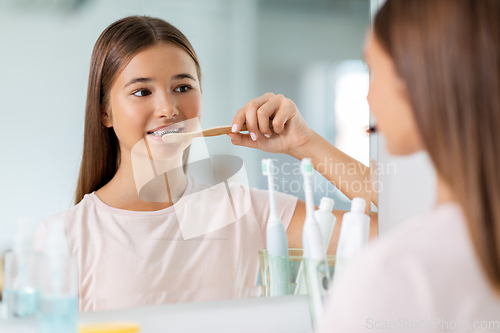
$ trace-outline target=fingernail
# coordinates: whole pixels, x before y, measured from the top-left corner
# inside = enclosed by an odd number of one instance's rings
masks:
[[[232,129],[232,131],[233,133],[237,131],[237,124],[233,124]]]
[[[263,135],[267,138],[270,138],[271,135],[267,134],[265,134]]]
[[[250,132],[251,139],[254,141],[256,141],[257,137],[256,139],[256,134],[252,132]]]

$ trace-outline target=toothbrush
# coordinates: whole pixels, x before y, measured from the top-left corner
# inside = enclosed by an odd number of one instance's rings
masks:
[[[223,135],[228,134],[233,134],[232,126],[217,126],[202,130],[193,132],[181,133],[168,133],[162,135],[162,141],[166,143],[178,142],[183,140],[196,138],[199,137],[210,137]],[[239,132],[243,132],[248,131],[246,123],[244,123],[239,131]],[[273,127],[273,121],[274,117],[271,117],[269,121],[269,127],[272,131]]]
[[[198,137],[207,137],[218,136],[232,133],[232,126],[216,126],[218,127],[213,127],[203,130],[193,132],[183,133],[170,133],[162,135],[162,141],[166,143],[170,143]],[[243,124],[239,132],[247,131],[246,124]]]
[[[303,239],[304,257],[311,259],[321,259],[325,258],[325,252],[323,244],[323,238],[319,224],[318,224],[314,215],[315,208],[313,194],[311,184],[311,177],[313,174],[313,170],[312,163],[310,158],[304,158],[301,163],[301,169],[304,179],[304,187],[306,203],[306,218],[303,229]]]
[[[303,242],[305,269],[306,273],[312,321],[314,327],[321,321],[324,312],[323,305],[323,297],[325,293],[323,281],[322,267],[326,262],[326,252],[323,243],[323,236],[319,225],[316,220],[314,213],[315,209],[313,194],[311,184],[311,178],[313,174],[313,170],[312,163],[310,158],[304,158],[301,163],[301,169],[304,179],[304,186],[306,206],[306,218],[303,229]],[[326,276],[328,282],[328,273]]]
[[[273,164],[272,159],[263,159],[261,165],[263,175],[268,176],[268,185],[270,208],[270,213],[267,225],[266,232],[267,249],[269,257],[270,282],[271,288],[271,296],[287,295],[289,291],[288,247],[288,245],[286,233],[282,222],[277,212],[276,203],[274,193]]]
[[[315,209],[314,201],[310,179],[313,174],[312,162],[310,158],[304,158],[301,162],[300,168],[304,179],[304,187],[306,203],[306,219],[303,228],[302,238],[303,252],[303,259],[322,259],[326,253],[326,248],[323,244],[323,238],[320,226],[316,220],[314,213]],[[296,295],[307,293],[307,290],[304,267],[304,262],[302,262],[299,267],[296,286],[294,293]]]

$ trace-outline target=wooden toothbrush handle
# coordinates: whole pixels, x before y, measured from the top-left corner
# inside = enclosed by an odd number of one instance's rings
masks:
[[[232,126],[230,125],[228,126],[223,126],[213,127],[202,131],[204,137],[218,136],[232,133]],[[247,126],[246,128],[246,123],[244,123],[239,131],[248,131]],[[270,120],[270,127],[272,130],[272,120]]]
[[[232,126],[220,126],[216,127],[213,127],[202,131],[203,136],[205,137],[218,136],[232,133]],[[242,129],[241,127],[240,131],[247,131],[246,124],[243,124]]]

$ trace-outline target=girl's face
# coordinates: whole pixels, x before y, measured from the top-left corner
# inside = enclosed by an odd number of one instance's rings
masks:
[[[118,138],[122,152],[130,152],[134,146],[143,139],[147,139],[149,146],[157,152],[156,158],[169,158],[180,154],[191,143],[183,142],[172,144],[166,144],[161,141],[161,131],[187,132],[197,130],[201,115],[201,91],[195,63],[188,53],[178,46],[166,43],[153,46],[139,53],[132,59],[118,76],[112,86],[109,95],[109,105],[107,106],[103,122],[106,127],[113,127]]]
[[[386,138],[388,151],[392,154],[399,155],[405,155],[414,153],[423,149],[423,146],[407,93],[405,84],[397,74],[394,64],[390,56],[383,50],[372,31],[368,36],[365,48],[365,60],[371,71],[371,80],[367,99],[371,110],[377,121],[377,131],[382,132]]]

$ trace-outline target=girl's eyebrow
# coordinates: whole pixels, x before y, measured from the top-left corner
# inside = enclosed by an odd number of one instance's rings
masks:
[[[130,85],[139,82],[146,83],[154,81],[152,78],[135,78],[133,79],[127,83],[124,87],[125,88]]]
[[[153,82],[155,81],[151,78],[134,78],[125,85],[124,88],[125,88],[130,85],[138,82],[145,83]],[[175,75],[172,78],[172,80],[181,80],[186,78],[196,81],[196,79],[190,74],[186,73],[183,73]]]
[[[172,80],[179,80],[187,78],[192,80],[195,81],[197,80],[191,75],[187,73],[182,73],[180,74],[174,75],[172,78]]]

